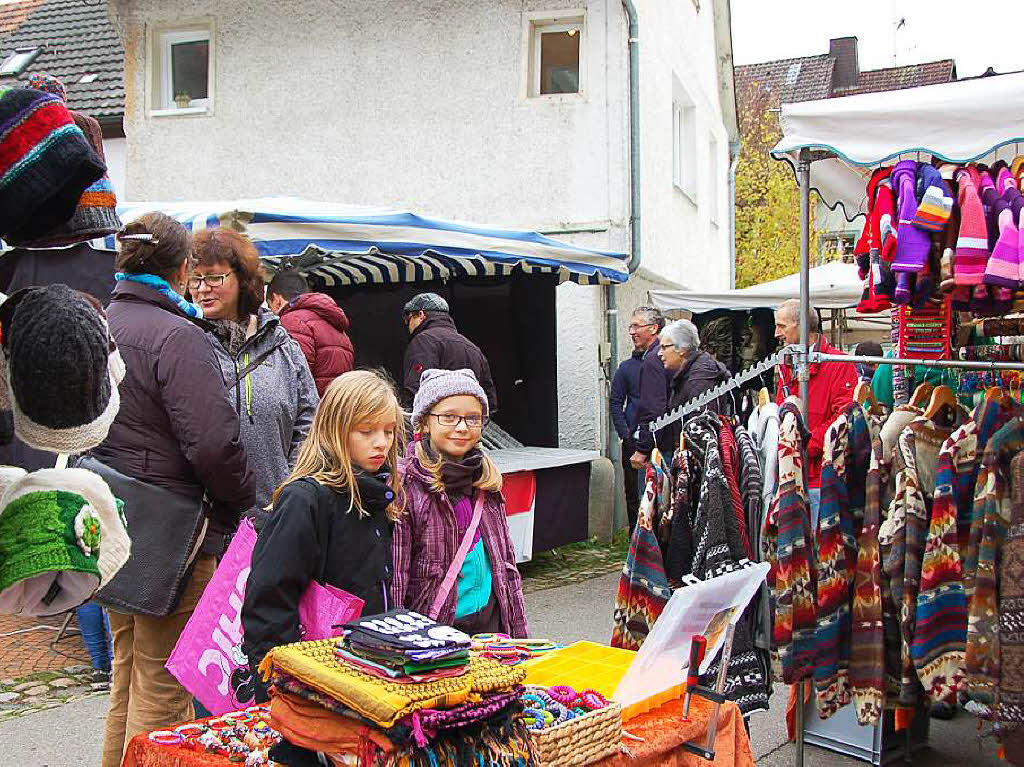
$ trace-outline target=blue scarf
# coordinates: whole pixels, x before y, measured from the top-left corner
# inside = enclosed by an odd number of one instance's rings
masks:
[[[202,319],[203,315],[201,307],[189,302],[175,291],[167,281],[160,277],[149,273],[129,274],[122,272],[116,272],[115,281],[127,281],[139,283],[153,288],[168,298],[184,313],[190,317]]]

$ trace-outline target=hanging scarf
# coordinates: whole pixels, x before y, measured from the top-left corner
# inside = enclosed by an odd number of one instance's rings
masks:
[[[127,281],[139,283],[152,288],[171,300],[185,315],[194,318],[203,319],[203,314],[201,307],[188,301],[175,291],[167,281],[160,277],[149,273],[131,274],[118,271],[115,275],[115,281]]]

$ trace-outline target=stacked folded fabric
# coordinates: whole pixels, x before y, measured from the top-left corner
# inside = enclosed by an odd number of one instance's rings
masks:
[[[344,626],[344,634],[336,649],[337,655],[347,663],[372,675],[404,682],[422,681],[462,675],[468,670],[471,641],[469,636],[457,630],[437,623],[416,613],[403,610],[393,610],[387,613],[359,620]]]
[[[260,667],[265,679],[271,679],[271,722],[289,744],[325,754],[333,765],[449,765],[472,764],[487,767],[526,767],[534,764],[528,735],[519,715],[523,709],[519,699],[526,671],[481,656],[469,656],[470,641],[467,635],[403,609],[365,618],[345,626],[344,638],[291,644],[271,650]]]

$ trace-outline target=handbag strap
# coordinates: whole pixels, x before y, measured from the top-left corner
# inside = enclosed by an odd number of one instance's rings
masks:
[[[473,510],[473,514],[464,536],[443,580],[432,604],[428,614],[431,619],[436,620],[454,585],[456,579],[469,552],[472,547],[482,514],[484,499],[484,494],[483,490],[478,490]]]

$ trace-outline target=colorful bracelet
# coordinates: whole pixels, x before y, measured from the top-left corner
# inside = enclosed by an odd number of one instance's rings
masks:
[[[180,734],[183,738],[188,739],[197,737],[208,729],[202,724],[196,723],[186,723],[175,728],[174,732]]]
[[[162,746],[169,746],[180,745],[184,739],[181,734],[173,731],[165,730],[158,730],[149,733],[148,738],[152,742]]]
[[[601,709],[609,706],[609,701],[603,695],[591,689],[581,692],[577,697],[576,702],[580,703],[584,707],[592,711]]]
[[[556,702],[560,703],[564,706],[569,706],[573,705],[577,697],[576,691],[571,687],[563,685],[558,685],[550,687],[548,691],[550,695]]]

